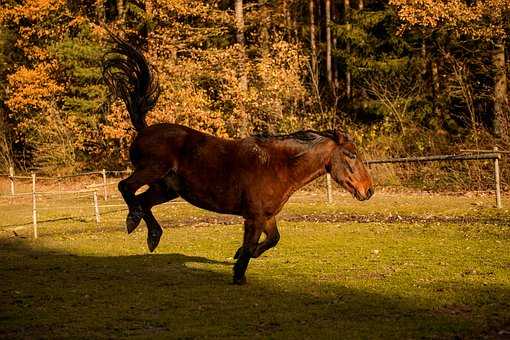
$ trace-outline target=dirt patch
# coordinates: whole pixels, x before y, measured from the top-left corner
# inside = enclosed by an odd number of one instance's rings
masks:
[[[402,215],[366,214],[362,215],[346,213],[338,213],[334,214],[314,214],[310,215],[284,214],[278,216],[278,221],[297,222],[326,223],[345,223],[349,222],[366,223],[421,223],[425,224],[438,223],[473,224],[473,223],[486,224],[497,224],[503,226],[510,226],[510,220],[496,217],[462,216],[424,216]],[[213,224],[218,225],[227,225],[242,224],[243,220],[241,217],[228,215],[219,215],[215,216],[208,216],[194,217],[177,220],[165,220],[161,222],[168,224],[174,227],[186,227],[191,226],[196,227],[205,226]]]

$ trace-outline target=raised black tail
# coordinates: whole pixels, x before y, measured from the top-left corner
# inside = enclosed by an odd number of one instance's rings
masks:
[[[105,54],[103,62],[103,78],[110,89],[113,95],[123,100],[129,113],[133,126],[138,132],[147,127],[145,119],[148,112],[154,107],[161,92],[158,80],[157,75],[142,53],[129,43],[114,35],[110,34],[115,46]]]

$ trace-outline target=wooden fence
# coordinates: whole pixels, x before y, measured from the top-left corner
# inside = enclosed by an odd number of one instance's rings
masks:
[[[3,175],[9,177],[10,187],[10,197],[31,196],[32,200],[32,215],[33,235],[36,239],[38,235],[37,213],[38,209],[37,198],[43,196],[61,195],[76,194],[81,194],[90,195],[91,199],[91,209],[93,209],[96,223],[101,223],[100,207],[98,200],[98,191],[102,192],[103,200],[107,201],[110,195],[108,187],[118,183],[108,181],[109,175],[113,175],[117,177],[122,174],[130,173],[130,170],[116,171],[109,171],[105,170],[89,172],[72,175],[51,177],[39,176],[32,172],[30,176],[16,176],[13,169],[11,168],[8,175]],[[438,161],[459,161],[482,160],[491,160],[494,162],[495,184],[496,204],[497,208],[502,208],[501,199],[500,174],[499,162],[501,154],[496,147],[490,152],[485,151],[474,154],[450,155],[443,155],[419,157],[376,159],[366,160],[365,164],[372,165],[390,163],[414,163]],[[37,191],[37,181],[50,180],[60,182],[66,179],[93,175],[98,175],[102,179],[101,183],[92,184],[83,190],[66,191],[62,190],[60,184],[58,191]],[[31,192],[21,193],[16,193],[16,179],[31,180]],[[327,194],[326,198],[328,203],[332,203],[332,193],[331,176],[327,173],[326,180]],[[107,205],[101,205],[101,207],[123,207],[126,205]],[[54,207],[47,209],[57,209]]]
[[[105,170],[88,172],[70,175],[49,177],[47,176],[39,176],[33,172],[28,176],[21,176],[15,175],[13,167],[10,167],[8,175],[3,175],[8,177],[10,190],[9,198],[24,197],[31,196],[32,206],[32,218],[33,234],[34,238],[38,238],[38,212],[41,208],[38,207],[38,198],[44,196],[56,196],[61,197],[67,195],[90,195],[92,202],[92,207],[96,223],[100,223],[101,221],[98,197],[98,190],[101,191],[104,201],[108,200],[109,195],[109,191],[108,187],[117,182],[108,182],[108,175],[113,175],[118,176],[122,174],[130,173],[129,169],[121,171],[109,171]],[[102,179],[102,183],[90,185],[85,189],[79,190],[62,190],[61,182],[67,179],[93,175],[99,175]],[[57,191],[38,191],[37,181],[55,181],[59,183]],[[16,187],[17,180],[29,180],[31,183],[31,192],[17,192]],[[61,208],[73,208],[70,206],[60,207]],[[56,209],[56,207],[48,208],[49,209]]]
[[[55,181],[59,183],[58,193],[62,191],[60,183],[64,180],[68,179],[94,175],[98,175],[102,177],[102,183],[98,184],[90,185],[88,189],[92,188],[96,189],[101,188],[104,200],[108,200],[109,189],[108,191],[108,186],[115,183],[108,182],[108,175],[111,174],[117,177],[122,174],[128,174],[132,171],[130,169],[122,170],[109,170],[103,169],[100,171],[93,171],[70,175],[60,175],[51,177],[47,176],[37,176],[34,172],[29,176],[21,176],[15,175],[13,167],[9,167],[9,174],[7,175],[0,174],[0,176],[7,176],[10,184],[10,195],[13,196],[17,195],[16,188],[16,180],[33,180],[34,176],[36,177],[36,180],[49,181]]]
[[[494,164],[495,184],[495,188],[496,204],[497,208],[502,208],[501,199],[501,186],[499,162],[501,158],[501,153],[509,153],[505,151],[499,151],[497,147],[490,151],[486,150],[470,150],[470,152],[478,152],[474,153],[457,155],[441,155],[417,157],[394,158],[366,160],[365,163],[369,165],[378,164],[405,163],[417,163],[439,161],[460,161],[483,160],[493,160]],[[328,203],[332,203],[331,186],[331,178],[329,174],[327,174],[327,199]]]

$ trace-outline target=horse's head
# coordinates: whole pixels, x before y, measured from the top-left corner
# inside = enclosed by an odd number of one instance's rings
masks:
[[[357,200],[367,200],[373,195],[374,191],[372,180],[350,136],[341,132],[333,131],[330,136],[336,144],[331,153],[330,162],[327,163],[326,169],[331,175],[333,179],[353,195]]]

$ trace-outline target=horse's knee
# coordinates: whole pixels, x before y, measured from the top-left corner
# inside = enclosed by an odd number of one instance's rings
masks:
[[[249,245],[242,248],[244,249],[241,251],[241,256],[243,257],[252,258],[256,250],[257,246],[257,244],[253,245]]]
[[[238,259],[241,256],[243,249],[242,245],[240,248],[238,248],[234,256],[234,259]]]
[[[280,240],[280,236],[277,230],[271,237],[267,239],[263,242],[259,244],[254,253],[252,256],[253,258],[257,258],[261,255],[266,251],[276,246]]]
[[[266,241],[266,250],[274,247],[277,245],[280,239],[280,235],[277,229],[274,234],[271,235]]]

